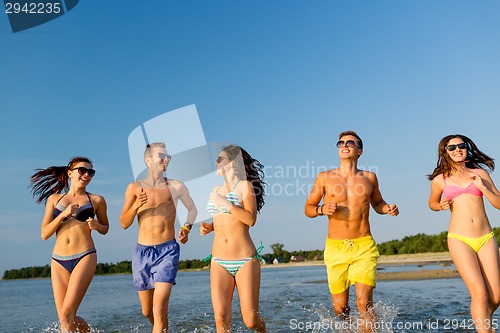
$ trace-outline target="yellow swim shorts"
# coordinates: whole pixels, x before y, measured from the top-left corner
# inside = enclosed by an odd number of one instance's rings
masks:
[[[324,261],[327,269],[328,281],[329,287],[331,294],[339,294],[348,289],[351,284],[360,283],[375,287],[376,270],[379,254],[376,244],[371,235],[354,239],[339,240],[327,238],[326,241],[324,255]]]

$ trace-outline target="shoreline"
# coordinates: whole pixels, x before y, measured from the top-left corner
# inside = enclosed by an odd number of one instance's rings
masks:
[[[442,264],[453,263],[449,252],[438,252],[436,253],[430,252],[428,253],[405,254],[389,255],[381,255],[378,260],[378,266],[391,266],[398,265],[396,266],[407,265],[417,265],[421,264],[442,263]],[[268,264],[261,266],[264,268],[271,268],[301,266],[313,266],[324,265],[324,261],[320,260],[314,261],[306,261],[287,263],[272,264]]]
[[[379,257],[377,273],[376,277],[377,281],[413,280],[438,279],[460,278],[456,269],[448,267],[453,263],[448,251],[439,253],[422,253],[412,254],[390,255],[382,255]],[[384,272],[384,267],[391,266],[397,266],[412,265],[423,266],[429,264],[439,264],[444,267],[441,269],[428,269],[422,268],[422,270],[394,272]],[[324,261],[304,261],[304,262],[272,264],[261,266],[264,269],[295,267],[324,266]],[[310,283],[327,283],[326,279],[319,281],[313,281]]]
[[[377,281],[412,280],[433,279],[452,278],[456,278],[460,277],[457,271],[453,268],[449,268],[452,262],[449,252],[442,252],[434,253],[429,253],[406,254],[392,255],[381,255],[378,260]],[[317,261],[306,261],[290,263],[270,264],[261,265],[262,269],[276,269],[292,267],[325,266],[322,260]],[[384,267],[412,265],[423,266],[429,264],[440,264],[444,267],[441,269],[425,269],[412,271],[394,272],[384,272]],[[178,271],[182,272],[208,271],[208,268],[196,268],[192,269],[184,269]],[[95,276],[118,275],[131,273],[114,273],[112,274],[101,274]],[[0,279],[0,281],[23,280],[32,280],[31,279]],[[36,279],[47,279],[50,277],[41,277]]]

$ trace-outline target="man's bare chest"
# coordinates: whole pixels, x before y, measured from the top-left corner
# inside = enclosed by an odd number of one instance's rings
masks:
[[[176,196],[177,198],[176,192],[172,190],[168,187],[162,187],[158,188],[153,188],[145,189],[147,197],[147,203],[143,206],[145,209],[150,208],[158,208],[162,207],[163,209],[168,208],[171,206],[174,207],[174,203],[176,202]]]
[[[344,178],[333,179],[325,184],[324,192],[326,197],[338,197],[342,198],[353,197],[363,197],[370,196],[373,190],[373,186],[369,179],[365,177],[361,177],[357,179],[342,179]]]

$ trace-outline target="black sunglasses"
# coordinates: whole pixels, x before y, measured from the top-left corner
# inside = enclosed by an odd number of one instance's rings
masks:
[[[148,155],[151,157],[157,155],[159,159],[164,160],[162,159],[167,159],[169,162],[172,158],[172,156],[168,154],[162,153],[156,153],[158,154]]]
[[[355,141],[351,140],[349,140],[345,141],[341,140],[336,143],[337,148],[341,148],[345,147],[352,148],[356,147],[360,148]]]
[[[464,150],[462,149],[466,149],[466,143],[458,143],[460,144],[455,144],[449,145],[445,147],[448,151],[454,151],[458,146],[458,148]]]
[[[216,163],[219,164],[225,159],[229,159],[228,157],[220,156],[218,156],[216,160]]]
[[[91,177],[93,177],[95,175],[96,171],[94,169],[90,169],[83,167],[77,167],[69,170],[72,170],[70,171],[77,170],[80,175],[84,175],[86,173]]]
[[[168,154],[162,153],[158,153],[158,156],[161,160],[166,159],[169,161],[172,159],[172,156]]]

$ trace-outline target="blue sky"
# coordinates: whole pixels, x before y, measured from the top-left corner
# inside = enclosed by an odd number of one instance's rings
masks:
[[[58,19],[22,32],[12,34],[6,14],[0,13],[0,108],[1,130],[0,247],[0,270],[49,264],[54,240],[41,241],[40,227],[44,206],[35,204],[28,189],[28,179],[34,169],[65,164],[74,155],[90,156],[98,173],[87,190],[105,196],[111,225],[108,236],[94,235],[100,263],[130,260],[138,229],[122,230],[118,223],[125,188],[133,178],[128,151],[128,134],[143,122],[172,110],[195,103],[207,142],[238,143],[266,166],[269,194],[256,226],[251,231],[255,243],[263,242],[267,253],[271,243],[284,243],[287,250],[322,249],[327,229],[326,218],[308,219],[302,214],[308,186],[314,181],[318,168],[338,166],[336,143],[339,131],[355,129],[366,144],[359,166],[377,172],[384,198],[399,205],[401,213],[396,218],[371,214],[372,232],[378,243],[418,233],[436,234],[447,229],[449,212],[432,213],[427,206],[429,183],[425,177],[435,167],[438,141],[450,132],[468,135],[490,156],[499,158],[498,136],[500,96],[500,2],[496,1],[177,1],[86,0]],[[195,231],[181,251],[183,259],[204,258],[210,251],[212,236],[202,237]],[[487,205],[492,226],[499,226],[499,212]]]

